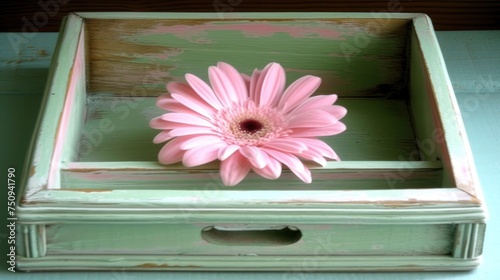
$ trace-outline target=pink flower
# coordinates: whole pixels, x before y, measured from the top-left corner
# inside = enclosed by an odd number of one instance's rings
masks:
[[[285,72],[279,63],[270,63],[261,71],[256,69],[250,77],[241,74],[229,64],[220,62],[215,66],[209,67],[209,78],[211,86],[192,74],[186,74],[187,83],[170,82],[167,86],[168,94],[160,96],[157,101],[157,106],[170,112],[151,120],[150,124],[151,128],[163,130],[154,138],[153,143],[169,142],[160,150],[158,158],[161,164],[170,164],[182,161],[187,168],[220,160],[220,175],[224,184],[230,186],[236,185],[252,170],[264,178],[275,179],[281,175],[283,164],[305,183],[312,182],[310,171],[301,160],[312,161],[324,166],[327,158],[335,160],[340,159],[329,145],[314,137],[333,135],[343,132],[346,128],[340,120],[347,112],[346,108],[332,104],[338,99],[336,94],[311,96],[320,85],[321,79],[314,76],[305,76],[295,81],[285,91]]]

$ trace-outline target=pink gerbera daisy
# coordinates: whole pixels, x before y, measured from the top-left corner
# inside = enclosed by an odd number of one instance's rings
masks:
[[[250,77],[241,74],[229,64],[220,62],[215,66],[211,66],[208,72],[211,86],[192,74],[186,74],[187,83],[170,82],[166,87],[170,93],[158,97],[157,106],[170,112],[150,120],[151,128],[163,130],[153,139],[154,143],[168,142],[161,150],[158,157],[161,164],[171,164],[181,161],[187,167],[202,165],[216,160],[220,160],[220,175],[224,184],[230,186],[238,184],[251,170],[263,177],[276,180],[281,174],[283,164],[305,183],[312,182],[311,173],[302,160],[313,161],[323,166],[327,163],[325,159],[340,160],[332,148],[315,137],[334,135],[343,132],[346,128],[340,120],[347,112],[346,108],[333,104],[337,99],[336,94],[311,96],[320,85],[322,79],[309,75],[298,79],[285,90],[285,72],[279,63],[270,63],[261,71],[256,69]]]

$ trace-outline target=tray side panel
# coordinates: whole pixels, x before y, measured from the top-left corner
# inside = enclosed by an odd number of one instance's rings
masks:
[[[481,206],[483,197],[473,160],[472,154],[456,99],[436,37],[432,29],[432,25],[428,16],[420,16],[414,19],[414,28],[411,41],[412,57],[411,65],[413,76],[410,80],[410,86],[412,93],[412,104],[420,104],[420,111],[414,112],[413,119],[424,118],[432,118],[432,129],[423,129],[417,125],[415,131],[422,141],[430,141],[429,145],[432,149],[428,152],[428,157],[438,157],[443,161],[444,179],[444,186],[451,185],[467,193]],[[427,102],[427,106],[433,109],[426,111],[422,102]],[[419,123],[429,126],[429,120]],[[414,76],[424,76],[414,80]]]
[[[157,96],[165,92],[165,84],[170,81],[184,81],[184,73],[194,73],[207,81],[207,67],[221,61],[231,63],[241,72],[251,74],[255,68],[261,69],[271,61],[280,62],[288,73],[288,83],[309,73],[320,77],[324,80],[317,94],[336,92],[343,96],[397,96],[404,87],[405,49],[409,20],[392,18],[381,20],[380,28],[373,28],[374,19],[332,18],[318,18],[309,19],[227,19],[223,21],[210,19],[97,19],[89,18],[85,19],[89,50],[89,90],[93,93],[108,93],[124,96]]]
[[[55,144],[60,132],[67,90],[73,75],[73,65],[76,55],[78,49],[79,39],[83,24],[81,18],[71,15],[65,21],[65,26],[62,30],[60,35],[52,62],[47,86],[45,91],[44,100],[35,132],[34,139],[30,153],[29,162],[24,175],[23,191],[23,195],[22,199],[27,199],[36,192],[46,189],[58,184],[58,176],[57,167],[61,161],[61,147]],[[74,142],[70,147],[74,148],[75,144]]]

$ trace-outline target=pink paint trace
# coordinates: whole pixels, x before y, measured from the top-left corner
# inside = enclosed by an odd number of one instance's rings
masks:
[[[80,40],[78,44],[75,61],[68,83],[67,94],[63,110],[60,116],[59,125],[55,139],[56,139],[49,172],[47,186],[53,186],[60,187],[59,178],[59,172],[58,172],[60,163],[63,156],[65,145],[69,145],[64,140],[66,134],[71,122],[72,111],[75,110],[75,99],[77,98],[78,88],[84,86],[81,76],[85,73],[85,69],[84,40]]]
[[[183,25],[167,26],[159,25],[152,29],[145,32],[145,34],[173,34],[178,37],[182,38],[194,43],[205,44],[211,42],[207,37],[207,32],[214,31],[239,31],[247,37],[269,37],[279,33],[285,33],[294,38],[315,38],[317,37],[327,39],[340,39],[342,33],[332,28],[331,24],[323,23],[324,24],[296,21],[292,27],[288,21],[287,24],[263,22],[244,22],[230,23],[210,22],[198,25]]]

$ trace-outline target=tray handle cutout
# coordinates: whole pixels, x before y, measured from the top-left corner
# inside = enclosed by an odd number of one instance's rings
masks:
[[[282,246],[294,244],[302,238],[302,233],[298,228],[290,226],[248,227],[237,227],[215,226],[209,226],[202,229],[201,234],[202,239],[209,243],[217,245],[236,246]]]

